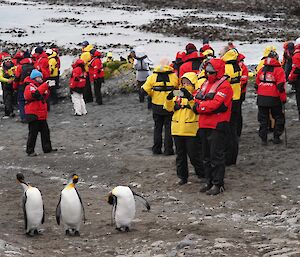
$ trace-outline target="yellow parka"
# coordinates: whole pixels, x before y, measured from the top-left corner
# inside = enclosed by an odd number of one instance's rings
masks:
[[[195,114],[193,111],[193,107],[195,103],[194,100],[188,100],[187,98],[183,98],[175,96],[174,98],[170,100],[166,99],[164,106],[165,109],[170,112],[174,112],[172,118],[171,128],[171,132],[173,136],[196,136],[199,127],[198,124],[199,115]],[[197,75],[193,72],[189,72],[184,74],[181,78],[185,78],[189,79],[193,84],[197,83]],[[188,87],[184,87],[192,94],[195,89],[194,87]],[[180,105],[180,110],[179,108]]]
[[[271,51],[276,51],[276,48],[273,46],[269,46],[265,48],[263,56],[258,65],[256,66],[255,71],[255,75],[257,74],[260,69],[264,66],[264,62],[266,58],[267,58]]]
[[[242,72],[240,67],[237,61],[238,53],[236,49],[231,49],[225,53],[221,59],[226,63],[225,66],[225,75],[229,76],[228,80],[230,83],[233,90],[233,100],[239,100],[241,95],[241,86],[240,79],[242,75]]]
[[[59,74],[59,69],[57,61],[55,57],[57,56],[57,53],[53,51],[53,52],[48,58],[49,62],[48,60],[50,72],[50,77],[57,77]]]
[[[152,75],[148,76],[148,77],[142,88],[152,99],[152,103],[156,105],[160,105],[163,106],[165,102],[167,96],[173,88],[178,88],[178,79],[177,75],[173,72],[173,68],[169,66],[157,66],[154,70]]]
[[[85,65],[85,71],[88,72],[89,70],[89,63],[91,59],[91,55],[90,51],[93,49],[93,45],[89,44],[89,45],[84,48],[83,47],[82,53],[80,57],[80,59],[84,61]]]
[[[0,69],[0,82],[3,83],[8,83],[9,80],[14,79],[15,66],[13,66],[13,67],[5,71],[2,66]]]

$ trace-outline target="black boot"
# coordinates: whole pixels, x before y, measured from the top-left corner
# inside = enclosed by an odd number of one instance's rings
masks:
[[[210,184],[205,184],[204,186],[200,188],[200,192],[204,193],[211,189],[212,187],[212,185]]]
[[[177,185],[181,185],[179,186],[186,184],[187,183],[187,179],[180,179],[177,183]]]
[[[274,137],[273,142],[275,144],[281,144],[282,142],[282,140],[278,137]]]
[[[217,195],[225,191],[225,188],[222,186],[213,185],[210,190],[209,190],[205,193],[208,195]]]

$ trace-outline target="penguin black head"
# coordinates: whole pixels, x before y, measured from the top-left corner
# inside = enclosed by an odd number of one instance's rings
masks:
[[[18,181],[18,182],[23,183],[24,183],[24,175],[22,173],[18,173],[16,176],[16,177]]]
[[[79,178],[77,174],[73,174],[72,176],[72,180],[75,185],[78,181],[79,179]]]
[[[112,193],[111,191],[108,195],[108,199],[107,202],[111,205],[112,205],[116,202],[117,198],[116,196],[112,194]]]

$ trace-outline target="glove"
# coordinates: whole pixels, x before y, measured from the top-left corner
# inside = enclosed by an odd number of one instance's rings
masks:
[[[196,102],[193,107],[192,109],[195,114],[198,114],[197,107],[198,109],[198,103]]]
[[[182,108],[181,107],[178,103],[175,103],[174,107],[174,111],[176,111]]]
[[[190,102],[193,98],[193,97],[191,93],[185,88],[181,88],[180,91],[183,92],[185,98],[187,98]]]
[[[174,96],[173,91],[171,91],[167,96],[167,100],[172,100]]]

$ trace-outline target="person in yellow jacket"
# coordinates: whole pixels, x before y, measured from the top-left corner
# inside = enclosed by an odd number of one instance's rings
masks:
[[[238,153],[239,145],[238,130],[241,108],[241,103],[240,99],[241,95],[241,84],[240,80],[242,75],[242,71],[237,60],[239,55],[238,51],[234,48],[232,48],[225,52],[221,58],[225,63],[225,73],[228,77],[228,81],[229,81],[233,90],[232,106],[230,124],[227,138],[226,161],[226,165],[232,165],[236,164]]]
[[[198,76],[198,81],[195,86],[196,89],[199,89],[206,80],[207,79],[205,75],[205,67],[208,62],[213,58],[214,58],[214,51],[210,49],[208,49],[203,52],[202,53],[205,58],[200,66],[200,72]]]
[[[59,82],[59,68],[57,60],[57,53],[55,52],[51,49],[47,49],[46,52],[46,53],[48,56],[49,70],[50,68],[50,75],[49,80],[51,80],[55,81],[55,86],[50,87],[50,90],[49,103],[53,104],[57,104],[58,102],[57,90]]]
[[[83,91],[83,96],[85,103],[93,102],[93,96],[90,79],[89,78],[89,64],[91,60],[92,57],[90,52],[93,48],[93,45],[89,44],[89,42],[88,41],[84,41],[82,44],[82,54],[80,55],[80,59],[84,61],[85,64],[84,69],[85,67],[86,77],[86,84]]]
[[[106,63],[113,62],[114,61],[113,54],[112,52],[108,52],[106,56],[106,60],[105,61]]]
[[[204,178],[204,174],[200,140],[197,134],[199,127],[198,125],[199,115],[194,113],[193,108],[195,104],[193,95],[195,92],[195,86],[198,80],[197,74],[193,72],[186,72],[181,78],[181,85],[179,86],[180,90],[176,91],[171,91],[168,95],[164,104],[165,109],[170,112],[174,112],[172,119],[171,132],[174,139],[176,151],[176,163],[177,175],[179,179],[178,185],[182,185],[187,183],[189,174],[187,156],[188,156],[195,169],[195,172],[199,178]],[[178,96],[174,96],[176,93],[181,95]]]
[[[9,56],[2,58],[2,64],[0,70],[0,80],[2,87],[3,94],[4,110],[4,118],[15,117],[15,115],[13,109],[13,91],[14,93],[13,87],[14,75],[15,67],[10,56]]]
[[[173,68],[169,66],[169,60],[166,58],[162,58],[159,66],[155,67],[153,73],[147,79],[142,88],[152,99],[152,103],[153,119],[155,124],[154,129],[154,144],[152,148],[153,154],[162,154],[162,134],[163,126],[165,131],[164,142],[164,155],[174,155],[173,142],[171,134],[171,124],[172,116],[173,112],[170,112],[163,108],[167,95],[174,89],[178,88],[178,77],[174,72]]]
[[[267,46],[264,50],[263,56],[260,61],[258,65],[255,68],[255,75],[257,74],[260,69],[264,66],[264,62],[265,60],[269,55],[271,51],[277,52],[276,51],[276,47],[272,46]]]

